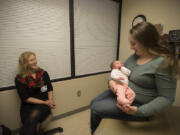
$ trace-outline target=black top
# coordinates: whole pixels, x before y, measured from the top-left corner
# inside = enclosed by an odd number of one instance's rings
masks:
[[[48,98],[48,91],[52,91],[53,89],[48,73],[42,69],[41,69],[36,72],[36,79],[35,79],[30,75],[29,75],[25,78],[21,77],[17,75],[15,79],[15,83],[16,85],[17,91],[20,97],[23,104],[26,104],[26,102],[25,102],[27,98],[32,97],[37,98],[43,100],[47,100]],[[43,86],[47,86],[47,90],[44,92],[41,91]]]

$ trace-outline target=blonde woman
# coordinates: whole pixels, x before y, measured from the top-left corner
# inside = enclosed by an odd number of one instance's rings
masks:
[[[20,135],[40,135],[44,133],[40,127],[40,123],[50,114],[51,110],[51,109],[55,109],[56,106],[53,100],[53,89],[48,73],[44,70],[39,67],[38,67],[35,53],[31,52],[25,52],[20,55],[19,60],[19,72],[15,78],[15,82],[17,90],[18,93],[22,102],[20,110],[20,114],[23,125],[23,126],[20,132]]]

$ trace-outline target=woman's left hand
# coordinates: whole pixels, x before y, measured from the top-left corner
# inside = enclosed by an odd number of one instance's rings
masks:
[[[125,105],[127,106],[122,106],[118,104],[117,103],[117,107],[121,109],[121,110],[127,114],[134,115],[135,115],[137,111],[137,107],[135,106]]]

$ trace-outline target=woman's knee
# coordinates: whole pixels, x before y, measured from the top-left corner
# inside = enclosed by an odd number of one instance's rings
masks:
[[[38,106],[37,109],[39,109],[41,117],[47,117],[51,112],[51,110],[49,106],[42,104]]]
[[[31,123],[37,122],[38,121],[40,117],[40,113],[39,110],[35,109],[33,110],[31,111],[33,112],[31,112],[27,121],[29,121]]]
[[[103,99],[100,98],[103,98],[101,97],[105,95],[103,94],[108,92],[105,92],[103,93],[100,95],[99,95],[92,100],[90,104],[90,106],[92,109],[95,103],[96,105],[96,102],[98,102]]]
[[[91,111],[99,113],[103,112],[103,107],[104,109],[103,105],[102,107],[100,102],[93,102],[91,105],[90,110],[91,108]]]
[[[51,109],[50,108],[48,105],[40,104],[39,104],[34,108],[38,110],[39,110],[40,113],[46,112],[50,112]]]
[[[93,99],[90,104],[90,109],[92,110],[96,110],[97,106],[96,108],[98,101],[95,100],[97,99]]]
[[[94,98],[90,103],[90,108],[92,109],[93,108],[94,100]]]
[[[38,121],[45,117],[47,117],[50,113],[50,109],[47,105],[39,104],[37,105],[36,106],[32,111],[30,115],[30,121]]]

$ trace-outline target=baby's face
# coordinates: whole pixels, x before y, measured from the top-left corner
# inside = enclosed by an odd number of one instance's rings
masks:
[[[123,65],[120,61],[117,61],[113,62],[113,67],[111,68],[116,69],[120,69]]]

